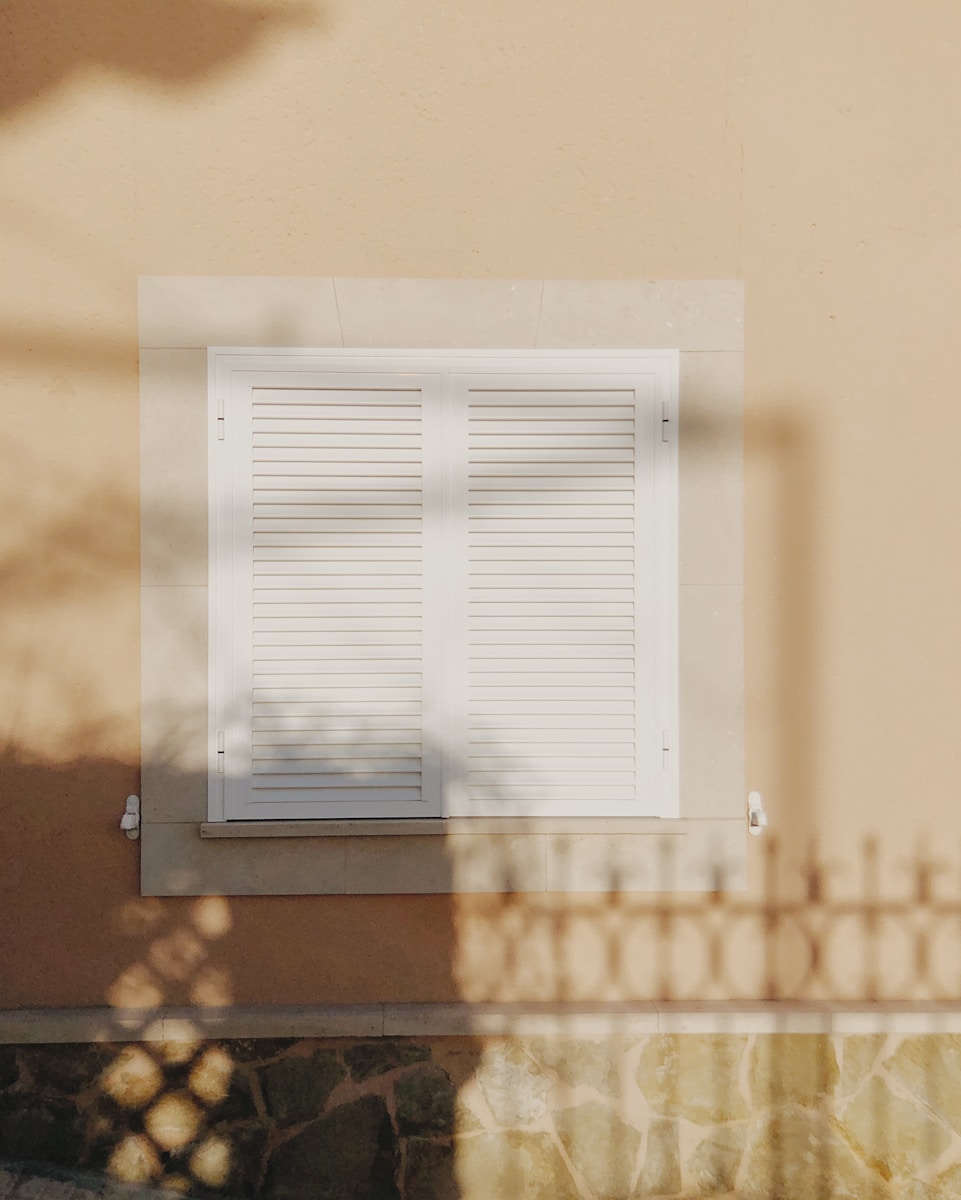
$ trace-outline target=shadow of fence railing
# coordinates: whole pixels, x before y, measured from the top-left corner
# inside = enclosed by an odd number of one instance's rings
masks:
[[[961,994],[961,858],[892,849],[878,837],[865,838],[859,849],[821,853],[815,845],[799,857],[796,848],[767,835],[756,849],[755,887],[743,892],[725,891],[720,877],[716,891],[682,894],[671,890],[676,839],[664,838],[656,892],[618,891],[615,877],[606,893],[539,896],[517,892],[475,899],[461,915],[459,977],[464,993],[473,1000],[510,1001],[537,998],[553,1001],[620,1000],[675,1002],[733,1001],[830,1002],[857,1004],[953,1003]]]

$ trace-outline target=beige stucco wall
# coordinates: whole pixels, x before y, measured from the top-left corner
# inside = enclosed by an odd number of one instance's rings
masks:
[[[959,309],[958,7],[940,0],[929,6],[804,3],[553,4],[203,3],[49,5],[21,0],[6,9],[0,81],[0,382],[4,431],[0,446],[0,805],[3,840],[0,1006],[202,1002],[272,1003],[727,994],[921,997],[957,992],[961,956],[938,904],[954,913],[961,838],[957,718],[961,424],[954,388],[954,330]],[[747,782],[766,793],[772,837],[750,841],[750,892],[729,902],[645,897],[330,897],[209,901],[137,899],[137,848],[116,831],[126,793],[138,791],[139,659],[137,275],[229,274],[542,278],[744,278],[746,307],[746,558]],[[911,870],[931,858],[945,867],[918,901]],[[725,968],[690,966],[712,936],[723,938]],[[800,916],[770,907],[788,895],[804,898]],[[824,951],[807,970],[804,930]],[[919,958],[916,926],[931,931]],[[778,871],[764,852],[778,839]]]

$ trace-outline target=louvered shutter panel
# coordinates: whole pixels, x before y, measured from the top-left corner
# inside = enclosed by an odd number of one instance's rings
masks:
[[[462,764],[449,806],[459,814],[584,816],[653,814],[663,810],[658,702],[655,691],[657,605],[655,571],[655,435],[660,442],[660,413],[656,378],[644,374],[627,378],[453,377],[450,396],[462,452],[460,495],[451,506],[460,530],[453,536],[454,572],[463,581],[458,662],[466,685],[452,722]]]
[[[227,416],[219,518],[227,527],[220,535],[230,558],[220,566],[225,583],[218,636],[224,637],[221,727],[225,732],[224,815],[227,820],[423,816],[441,815],[436,720],[439,615],[434,611],[441,531],[424,504],[440,470],[437,380],[355,372],[283,379],[295,386],[236,386]]]
[[[537,354],[371,354],[344,351],[288,358],[274,351],[250,364],[231,352],[216,373],[220,394],[227,397],[224,441],[212,441],[211,610],[211,820],[245,820],[444,816],[664,816],[676,814],[676,441],[663,423],[675,396],[677,357],[669,352],[547,360]]]

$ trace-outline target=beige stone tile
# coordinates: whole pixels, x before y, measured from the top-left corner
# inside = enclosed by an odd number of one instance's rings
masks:
[[[452,889],[452,868],[444,846],[444,839],[428,836],[421,837],[384,838],[368,837],[346,840],[346,891],[350,894],[414,894],[449,893]]]
[[[542,891],[544,887],[544,838],[538,835],[519,834],[515,835],[457,835],[446,838],[432,836],[364,837],[347,841],[347,892],[353,894],[422,894],[426,893]]]
[[[658,835],[548,834],[546,847],[547,869],[546,889],[552,892],[569,892],[650,891],[672,886],[677,878],[685,852],[686,836]]]
[[[143,350],[140,357],[141,502],[141,581],[146,584],[206,584],[208,565],[207,534],[207,356],[204,350]]]
[[[709,817],[744,817],[746,805],[743,751],[743,589],[735,586],[686,586],[680,587],[679,610],[680,632],[680,693],[681,815],[688,818]]]
[[[341,345],[340,327],[332,281],[329,277],[211,276],[140,276],[139,284],[140,343],[141,347],[274,346],[324,347]]]
[[[202,840],[196,822],[159,824],[144,822],[141,838],[141,895],[286,895],[341,894],[345,891],[345,844],[335,839],[279,840],[268,845],[258,840]]]
[[[720,350],[739,351],[743,349],[743,284],[737,280],[695,281],[598,281],[546,280],[537,341],[538,348],[677,348],[683,350]]]
[[[533,348],[535,341],[542,285],[540,281],[393,279],[338,279],[334,280],[345,346],[369,347],[452,348]]]
[[[680,502],[679,576],[681,584],[712,584],[741,585],[743,577],[743,356],[737,352],[682,353],[680,361],[680,425],[679,454]]]
[[[914,1177],[935,1161],[948,1147],[952,1136],[927,1106],[938,1108],[927,1094],[920,1105],[892,1090],[884,1077],[873,1076],[848,1105],[843,1107],[838,1114],[838,1122],[848,1141],[862,1148],[867,1158],[878,1166],[886,1178],[896,1175]]]
[[[206,587],[153,586],[141,588],[142,808],[144,819],[163,820],[203,820],[206,814],[207,728],[208,718],[207,695],[207,591]]]
[[[692,820],[690,834],[686,843],[678,885],[678,890],[705,891],[744,891],[747,886],[747,826],[742,811],[736,817]]]
[[[685,823],[686,836],[656,835],[625,835],[614,837],[599,835],[550,835],[547,839],[547,890],[561,892],[601,892],[700,891],[740,889],[745,886],[744,822],[733,820],[699,820]]]
[[[533,834],[502,834],[498,835],[454,835],[446,838],[445,847],[452,864],[454,889],[458,892],[539,892],[545,889],[545,836]]]

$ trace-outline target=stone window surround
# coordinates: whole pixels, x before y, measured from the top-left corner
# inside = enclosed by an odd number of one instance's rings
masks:
[[[743,297],[738,281],[553,281],[346,279],[311,277],[148,277],[140,279],[142,624],[142,895],[379,894],[440,892],[702,890],[744,888],[742,457]],[[463,349],[680,349],[680,569],[681,817],[675,820],[623,819],[292,822],[210,825],[206,820],[207,615],[207,346]]]

